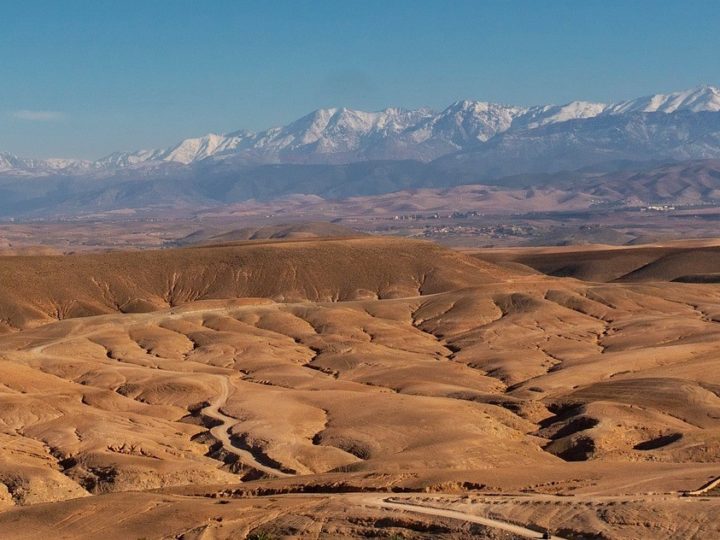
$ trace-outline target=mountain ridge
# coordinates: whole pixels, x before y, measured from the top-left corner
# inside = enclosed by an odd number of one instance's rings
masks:
[[[428,108],[408,109],[390,107],[377,112],[367,112],[343,107],[318,109],[286,125],[257,132],[239,130],[224,134],[210,133],[200,137],[187,138],[167,148],[112,153],[95,161],[67,159],[27,159],[0,152],[0,175],[101,174],[120,169],[133,169],[170,163],[188,165],[207,159],[228,159],[249,165],[294,163],[311,164],[340,164],[361,161],[392,159],[413,159],[426,162],[485,143],[502,134],[536,129],[571,121],[637,113],[720,112],[720,89],[706,85],[688,90],[666,94],[656,94],[610,104],[581,101],[575,101],[562,105],[544,105],[525,107],[469,100],[456,101],[441,111],[435,112]]]
[[[240,131],[185,140],[166,149],[114,154],[96,162],[65,160],[27,160],[0,153],[0,217],[76,216],[115,210],[185,209],[190,211],[251,200],[268,201],[291,195],[320,196],[327,200],[401,192],[412,189],[442,189],[460,185],[493,185],[511,187],[517,177],[527,177],[526,185],[541,185],[546,174],[586,181],[583,171],[612,172],[639,170],[661,164],[720,159],[720,89],[701,87],[687,91],[651,96],[613,105],[577,101],[561,106],[517,107],[465,100],[456,102],[437,114],[427,109],[409,110],[394,108],[372,113],[343,108],[322,109],[309,114],[288,125],[258,133]],[[671,200],[705,203],[705,195],[716,201],[715,183],[687,178],[689,197],[676,193]],[[642,186],[626,190],[612,184],[610,200],[653,200],[663,192]],[[591,177],[594,187],[583,183],[582,193],[608,192],[607,178]],[[568,190],[575,194],[579,185]]]

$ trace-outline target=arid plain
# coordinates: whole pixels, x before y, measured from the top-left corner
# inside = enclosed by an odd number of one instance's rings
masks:
[[[711,538],[720,536],[720,499],[714,490],[687,496],[720,476],[720,252],[713,241],[632,247],[519,248],[460,252],[423,241],[371,236],[319,238],[315,231],[276,240],[231,241],[186,248],[58,255],[7,255],[0,258],[0,538],[370,538],[540,538],[546,528],[559,538]]]

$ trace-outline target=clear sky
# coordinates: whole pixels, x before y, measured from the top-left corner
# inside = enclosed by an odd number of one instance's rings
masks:
[[[0,8],[0,150],[28,157],[73,157],[96,158],[116,150],[162,147],[187,137],[246,128],[255,130],[285,123],[319,107],[338,106],[375,110],[389,106],[442,108],[457,99],[475,99],[515,104],[562,103],[576,99],[611,101],[706,84],[720,85],[720,0],[529,0],[525,1],[399,0],[252,1],[230,0],[88,0],[6,1]]]

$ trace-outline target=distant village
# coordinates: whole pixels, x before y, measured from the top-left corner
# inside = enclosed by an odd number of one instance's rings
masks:
[[[460,212],[455,211],[455,212],[445,214],[436,212],[429,214],[412,214],[394,215],[393,220],[408,221],[432,220],[437,219],[465,219],[475,217],[480,217],[485,215],[476,211]]]

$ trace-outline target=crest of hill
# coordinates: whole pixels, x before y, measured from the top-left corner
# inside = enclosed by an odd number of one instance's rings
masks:
[[[284,302],[307,301],[337,301],[357,299],[410,297],[503,281],[511,272],[489,263],[422,241],[367,237],[369,238],[248,242],[222,246],[209,246],[152,251],[116,252],[59,256],[17,256],[0,258],[0,320],[5,331],[36,326],[55,320],[119,312],[147,312],[205,299],[266,298]]]
[[[679,243],[653,244],[638,246],[596,246],[544,248],[486,250],[472,255],[483,260],[497,264],[519,263],[545,274],[557,277],[570,277],[586,281],[598,282],[629,281],[635,282],[670,281],[708,283],[720,282],[720,247],[717,240],[707,239],[703,240],[690,240]]]
[[[327,222],[303,222],[299,223],[282,224],[260,227],[247,227],[220,232],[212,230],[202,230],[196,231],[185,237],[173,242],[177,246],[183,246],[201,244],[222,244],[231,242],[253,240],[290,239],[301,239],[330,237],[337,238],[366,236],[365,234],[344,226]]]
[[[682,282],[715,283],[720,282],[720,247],[669,250],[660,257],[622,277],[621,281],[675,281]]]

